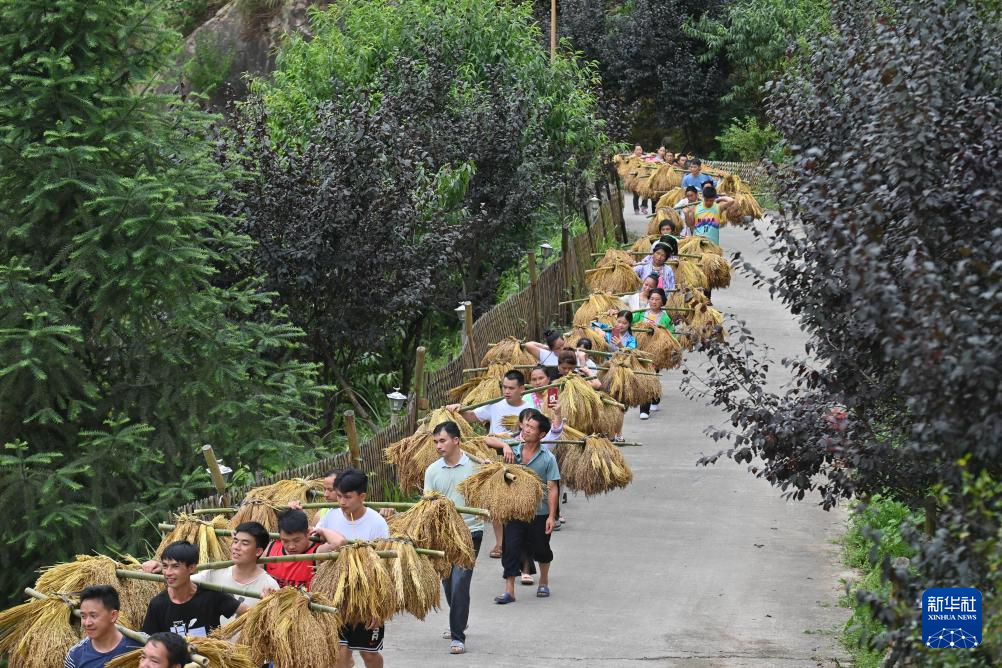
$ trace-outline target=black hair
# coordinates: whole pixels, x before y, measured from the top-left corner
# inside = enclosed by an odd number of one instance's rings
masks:
[[[557,339],[562,338],[562,334],[558,331],[550,329],[548,329],[543,332],[543,336],[547,346],[551,348],[551,350]]]
[[[692,158],[694,159],[689,160],[689,165],[692,166],[701,166],[701,160],[697,158]]]
[[[82,603],[87,600],[100,600],[102,604],[106,609],[115,611],[120,610],[121,605],[118,591],[115,587],[108,585],[95,585],[84,588],[79,595],[79,602]]]
[[[531,416],[537,409],[529,407],[531,408],[526,408],[521,411],[518,415],[518,419],[520,422],[524,421],[527,417]]]
[[[520,370],[512,369],[505,374],[504,377],[505,380],[513,380],[517,382],[519,386],[524,386],[526,381],[524,375]]]
[[[342,473],[337,482],[338,491],[343,494],[355,492],[360,493],[366,493],[368,480],[367,475],[362,471],[352,468],[348,468]]]
[[[551,429],[551,420],[544,414],[535,408],[526,410],[532,412],[525,417],[525,421],[532,420],[536,422],[540,432],[540,437],[543,438]],[[524,414],[527,411],[523,411]]]
[[[593,346],[591,339],[585,337],[581,337],[576,343],[576,348],[583,348],[587,350],[591,350]]]
[[[307,515],[303,510],[295,509],[290,509],[278,514],[277,520],[277,524],[279,532],[288,534],[305,533],[309,530],[309,523]]]
[[[661,288],[654,288],[650,291],[650,295],[657,294],[661,295],[662,301],[662,308],[667,302],[667,296],[665,290]]]
[[[177,665],[184,666],[191,662],[191,658],[186,640],[182,636],[169,632],[158,632],[149,636],[147,643],[152,642],[156,642],[164,646],[167,653],[168,666],[172,666]]]
[[[323,478],[329,478],[333,477],[336,480],[338,476],[342,473],[344,469],[333,469],[326,474]]]
[[[160,560],[165,561],[170,560],[190,566],[198,564],[199,549],[187,541],[175,541],[167,546],[161,553]]]
[[[450,438],[461,438],[461,433],[458,424],[454,421],[449,421],[441,422],[435,426],[432,433],[436,435],[443,432],[447,434]]]
[[[234,535],[237,533],[246,533],[252,536],[255,540],[257,547],[263,549],[267,548],[270,538],[269,533],[263,525],[254,521],[239,523],[234,530]]]
[[[685,188],[685,192],[688,193],[688,192],[699,193],[699,189],[695,186],[691,185]]]
[[[632,333],[632,311],[623,309],[617,312],[617,319],[624,318],[629,324],[626,332]],[[652,289],[652,294],[654,291],[656,289]]]
[[[671,219],[667,218],[660,222],[658,227],[659,231],[665,227],[669,227],[674,229],[674,224]]]
[[[562,350],[558,356],[558,365],[561,364],[571,363],[572,364],[577,365],[577,359],[573,351],[569,350]]]
[[[715,199],[717,197],[717,193],[715,187],[707,182],[707,184],[703,191],[703,198],[711,198]]]

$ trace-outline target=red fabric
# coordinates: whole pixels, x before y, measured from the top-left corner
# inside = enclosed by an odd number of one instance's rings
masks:
[[[273,563],[264,564],[266,572],[274,578],[281,587],[289,586],[309,588],[315,569],[315,562],[309,561],[301,562]],[[268,546],[265,556],[271,557],[278,556],[283,556],[287,554],[281,541],[274,541]],[[313,554],[322,544],[316,543],[310,546],[306,552],[308,554]]]

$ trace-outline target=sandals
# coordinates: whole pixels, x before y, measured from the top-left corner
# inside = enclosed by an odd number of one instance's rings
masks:
[[[465,653],[465,645],[461,641],[453,640],[450,646],[450,654],[456,655]]]
[[[495,604],[503,605],[515,602],[517,600],[507,592],[503,594],[495,597],[494,600]]]
[[[541,598],[546,598],[550,597],[550,591],[548,586],[539,586],[536,593],[536,597]]]
[[[497,546],[493,549],[492,549],[489,556],[496,559],[500,559],[502,555],[502,548],[499,546]]]
[[[534,580],[532,576],[528,574],[521,574],[521,584],[525,586],[531,586],[534,584]]]

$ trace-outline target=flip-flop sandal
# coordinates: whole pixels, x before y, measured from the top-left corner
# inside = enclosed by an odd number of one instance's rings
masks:
[[[493,549],[492,549],[489,556],[492,558],[498,559],[502,557],[502,552],[501,548],[497,547]]]
[[[524,573],[521,577],[521,584],[525,586],[531,586],[534,584],[534,580],[532,576]]]
[[[462,642],[453,640],[450,646],[450,654],[456,655],[465,653],[465,646]]]
[[[494,600],[495,603],[501,605],[512,603],[516,601],[516,599],[506,592],[503,594],[495,597]]]
[[[537,590],[536,596],[540,598],[546,598],[550,596],[550,589],[546,586],[540,586]]]

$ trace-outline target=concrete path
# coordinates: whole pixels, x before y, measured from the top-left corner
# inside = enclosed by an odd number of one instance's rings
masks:
[[[588,500],[574,495],[563,509],[568,522],[553,538],[552,598],[536,599],[534,588],[518,586],[518,602],[505,606],[493,605],[492,598],[502,591],[501,564],[487,556],[494,539],[488,530],[473,579],[471,616],[465,657],[448,656],[448,641],[439,637],[448,625],[447,609],[431,615],[422,623],[407,615],[388,622],[385,655],[388,666],[722,666],[789,667],[846,665],[846,654],[839,648],[834,634],[847,618],[847,610],[838,607],[840,566],[835,542],[845,522],[843,512],[826,513],[809,502],[784,502],[778,492],[727,459],[708,469],[694,464],[701,453],[716,451],[717,447],[703,432],[706,427],[726,421],[720,411],[680,396],[678,371],[662,373],[665,401],[649,421],[640,421],[636,409],[629,412],[624,432],[627,440],[644,442],[646,447],[624,450],[636,478],[629,488]],[[714,292],[716,307],[744,318],[761,340],[770,343],[775,361],[802,350],[803,337],[791,316],[743,277],[736,276],[730,289]],[[752,258],[763,255],[749,231],[728,227],[721,232],[725,249]],[[627,208],[628,229],[643,234],[647,221]],[[703,362],[693,353],[688,362],[697,369]]]

